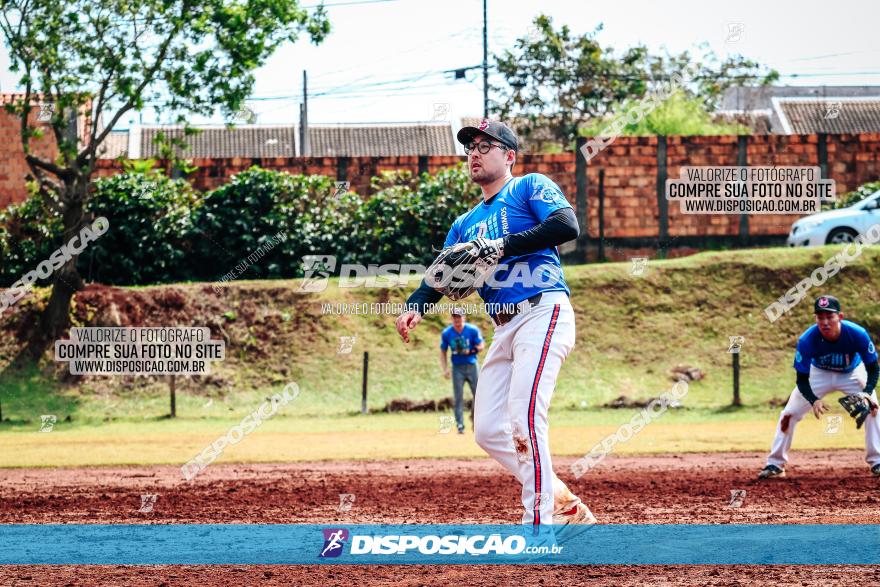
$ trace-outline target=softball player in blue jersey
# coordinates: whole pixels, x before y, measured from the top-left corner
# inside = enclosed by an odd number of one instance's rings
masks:
[[[549,444],[548,409],[560,368],[575,344],[574,314],[569,299],[570,292],[563,275],[557,246],[576,238],[579,232],[574,212],[558,186],[541,173],[514,178],[511,173],[518,151],[518,139],[512,130],[501,122],[485,120],[477,127],[463,127],[456,137],[465,147],[471,179],[482,188],[483,201],[455,220],[445,240],[444,248],[465,242],[501,261],[477,291],[487,307],[495,325],[494,336],[481,369],[474,405],[474,428],[476,443],[514,475],[522,485],[523,523],[537,526],[595,523],[591,510],[553,473]],[[428,305],[438,302],[443,295],[423,282],[407,301],[415,310],[402,313],[395,324],[404,341],[409,342],[409,331],[416,327]]]
[[[814,303],[815,324],[806,330],[798,340],[795,355],[796,386],[780,416],[776,433],[766,465],[759,475],[761,479],[783,477],[796,424],[811,411],[817,419],[827,411],[823,398],[832,391],[840,391],[845,394],[861,396],[867,400],[872,413],[864,420],[865,433],[866,459],[874,476],[880,476],[880,425],[877,418],[877,398],[875,390],[880,374],[880,367],[875,346],[866,330],[856,323],[843,319],[840,302],[836,297],[828,295],[817,298]]]

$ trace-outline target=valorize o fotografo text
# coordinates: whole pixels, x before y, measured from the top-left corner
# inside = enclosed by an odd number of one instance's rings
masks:
[[[692,167],[684,166],[681,170],[679,179],[666,179],[666,199],[679,202],[681,212],[687,214],[779,214],[798,213],[802,214],[818,212],[823,201],[832,201],[835,195],[835,181],[821,178],[821,170],[817,167],[750,167],[740,166]]]

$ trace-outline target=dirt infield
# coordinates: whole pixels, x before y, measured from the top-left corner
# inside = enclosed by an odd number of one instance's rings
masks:
[[[246,567],[242,566],[175,566],[139,567],[110,566],[88,567],[0,567],[0,586],[72,586],[121,585],[139,587],[198,585],[242,585],[266,587],[309,585],[344,587],[375,585],[394,587],[429,585],[494,586],[498,585],[591,586],[639,587],[648,586],[698,586],[725,587],[759,585],[778,586],[827,586],[862,587],[880,582],[880,569],[875,566],[784,567],[780,566],[576,566],[448,566],[385,565],[372,567],[335,566],[331,567],[281,566]]]
[[[411,461],[305,463],[292,465],[212,465],[192,482],[182,482],[178,467],[135,467],[3,470],[0,488],[0,523],[515,523],[520,515],[519,490],[510,476],[490,460],[423,460]],[[611,457],[578,481],[567,470],[574,459],[558,458],[553,463],[559,475],[589,504],[601,523],[827,523],[880,523],[880,480],[872,478],[860,451],[797,452],[786,479],[760,482],[754,477],[763,464],[762,455],[742,453],[624,457]],[[145,585],[302,584],[343,585],[500,584],[691,585],[814,584],[859,585],[880,583],[880,566],[861,568],[850,567],[656,566],[544,566],[368,567],[241,566],[83,567],[27,567],[0,567],[0,585]],[[152,513],[140,513],[141,494],[158,494]],[[347,513],[337,511],[340,493],[355,494],[355,502]],[[733,489],[747,491],[741,507],[729,507]]]

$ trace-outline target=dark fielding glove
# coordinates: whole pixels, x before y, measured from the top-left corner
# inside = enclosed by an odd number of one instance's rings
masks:
[[[436,259],[427,269],[425,275],[425,283],[452,300],[462,299],[473,293],[476,288],[482,285],[486,277],[492,273],[503,255],[503,239],[489,240],[481,237],[465,243],[460,243],[442,250]]]
[[[858,429],[862,427],[866,419],[871,413],[872,407],[872,403],[868,395],[862,394],[853,394],[839,398],[839,402],[850,416],[854,418]]]

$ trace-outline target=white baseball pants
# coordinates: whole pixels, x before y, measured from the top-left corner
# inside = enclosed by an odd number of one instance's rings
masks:
[[[777,430],[767,464],[783,468],[788,461],[788,455],[793,439],[795,426],[804,416],[811,413],[811,405],[795,386],[785,407],[780,415]],[[826,370],[811,366],[810,373],[810,385],[815,395],[821,399],[832,391],[840,391],[848,395],[863,391],[868,377],[863,363],[849,373],[843,373]],[[870,414],[863,425],[865,432],[866,460],[870,466],[880,463],[880,422]],[[877,402],[876,390],[872,395],[872,399]]]
[[[575,340],[574,314],[566,292],[545,292],[539,303],[502,326],[496,326],[493,339],[481,369],[474,405],[474,426],[476,442],[491,456],[509,470],[522,484],[523,524],[538,525],[551,525],[554,511],[554,484],[558,499],[563,495],[574,498],[553,472],[549,444],[548,410],[558,374],[565,359],[574,346]]]

